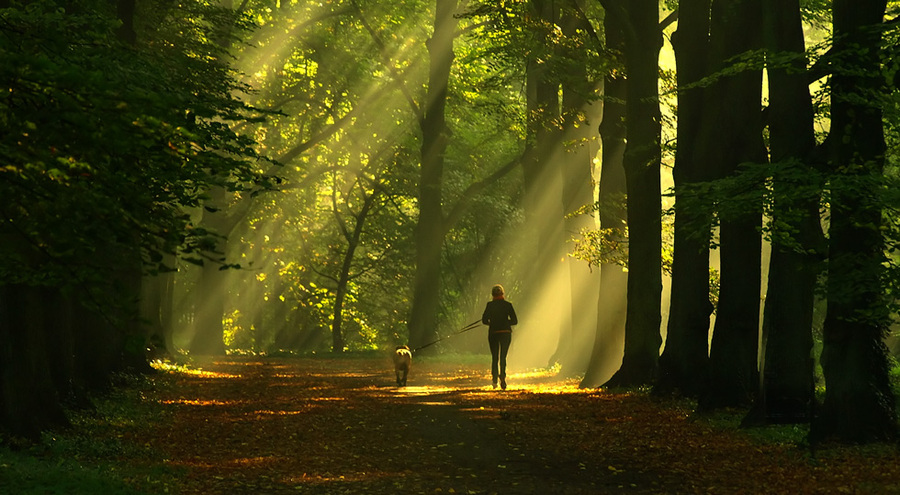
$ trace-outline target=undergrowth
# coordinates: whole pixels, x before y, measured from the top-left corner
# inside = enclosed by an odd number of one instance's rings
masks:
[[[0,437],[0,493],[28,495],[47,494],[97,494],[118,495],[174,493],[179,473],[174,469],[164,466],[161,454],[146,446],[129,441],[130,435],[150,422],[165,421],[166,413],[152,402],[144,400],[144,396],[154,385],[153,381],[145,377],[130,375],[119,375],[111,393],[92,400],[93,408],[81,411],[70,411],[71,427],[62,430],[45,432],[39,442],[26,443],[20,440]]]

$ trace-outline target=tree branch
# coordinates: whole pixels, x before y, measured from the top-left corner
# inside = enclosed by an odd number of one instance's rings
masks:
[[[517,167],[522,163],[522,157],[518,157],[513,160],[505,164],[489,176],[482,180],[471,184],[460,196],[457,200],[454,206],[445,219],[444,226],[444,236],[461,220],[463,214],[469,209],[470,200],[479,194],[485,189],[499,180]]]
[[[352,4],[356,10],[359,19],[365,29],[369,33],[384,59],[383,64],[397,84],[401,92],[420,121],[424,119],[424,113],[409,90],[404,80],[399,73],[394,65],[390,63],[390,58],[387,54],[386,47],[381,39],[364,17],[363,13],[356,0],[352,0]]]
[[[672,24],[678,20],[678,10],[673,11],[661,21],[659,26],[661,32],[667,28]]]

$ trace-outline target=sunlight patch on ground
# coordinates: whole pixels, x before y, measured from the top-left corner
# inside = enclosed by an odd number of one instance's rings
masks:
[[[177,400],[166,400],[160,401],[162,404],[171,405],[175,404],[197,406],[227,406],[241,404],[245,401],[227,401],[190,399],[179,399]]]
[[[458,409],[462,412],[479,413],[492,412],[496,412],[499,410],[496,408],[480,406],[478,407],[465,407]]]
[[[420,386],[406,386],[408,387],[397,388],[394,392],[398,394],[417,396],[430,395],[440,393],[445,393],[459,390],[458,388],[444,387]]]
[[[578,388],[578,381],[566,382],[540,383],[516,383],[511,381],[508,385],[507,390],[495,389],[491,386],[482,387],[475,389],[459,389],[464,395],[481,397],[487,394],[507,394],[511,395],[522,394],[589,394],[596,393],[596,390]]]
[[[237,361],[239,360],[219,361],[214,361],[214,365],[239,366],[251,366],[255,367],[266,366],[271,366],[271,364],[266,362],[260,361]]]
[[[274,416],[284,416],[304,414],[309,411],[296,411],[298,410],[290,411],[282,410],[278,411],[270,410],[258,410],[251,413],[258,416],[263,416],[267,415]]]
[[[533,369],[527,371],[512,373],[508,373],[508,378],[524,379],[545,378],[556,378],[558,375],[558,369]]]
[[[333,378],[337,377],[342,378],[378,378],[383,375],[380,373],[352,372],[331,372],[329,373],[311,373],[303,376],[318,378]]]
[[[225,373],[205,371],[199,368],[190,368],[184,365],[180,365],[162,361],[160,360],[155,360],[150,363],[151,366],[156,369],[162,371],[179,373],[187,375],[209,378],[226,378],[228,379],[241,378],[241,375],[237,375]]]

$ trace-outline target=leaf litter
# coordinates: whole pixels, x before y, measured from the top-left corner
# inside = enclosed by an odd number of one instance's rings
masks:
[[[341,494],[447,493],[474,494],[720,493],[900,493],[900,453],[895,445],[856,447],[830,445],[812,451],[801,442],[780,440],[761,429],[743,430],[694,414],[691,401],[655,398],[644,392],[577,388],[577,380],[562,378],[551,371],[511,374],[507,391],[492,390],[487,366],[447,362],[445,358],[416,361],[406,387],[396,387],[388,358],[270,358],[226,357],[201,365],[202,371],[169,371],[154,378],[158,385],[146,398],[165,410],[162,421],[131,432],[131,442],[152,447],[163,454],[166,465],[183,473],[176,487],[181,494],[290,493]]]

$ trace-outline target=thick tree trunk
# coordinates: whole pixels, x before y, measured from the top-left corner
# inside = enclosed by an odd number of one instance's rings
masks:
[[[761,196],[762,182],[745,186],[752,191],[736,208],[730,205],[720,206],[720,242],[721,280],[715,327],[710,347],[708,386],[701,396],[701,407],[708,408],[749,405],[758,389],[758,354],[761,271]],[[761,110],[762,88],[762,70],[749,69],[722,78],[713,88],[715,96],[709,103],[716,107],[704,124],[713,147],[711,157],[718,166],[717,178],[724,178],[740,173],[739,167],[746,163],[764,163],[767,159],[762,134]],[[725,68],[731,58],[761,47],[761,0],[742,0],[723,4],[713,3],[710,34],[711,59],[717,70]]]
[[[174,281],[174,271],[168,271],[152,275],[147,275],[143,278],[141,294],[141,315],[148,325],[147,329],[149,344],[153,350],[155,355],[168,355],[174,353],[173,332],[172,320],[173,316]],[[174,265],[174,256],[171,262]]]
[[[881,279],[884,259],[884,242],[881,231],[882,213],[876,197],[870,191],[879,184],[884,165],[885,142],[881,108],[872,103],[884,84],[879,70],[880,32],[876,27],[883,22],[886,0],[835,0],[833,8],[834,42],[833,52],[841,64],[836,64],[831,86],[832,132],[838,133],[831,141],[832,192],[829,254],[828,306],[823,335],[822,365],[826,383],[826,396],[819,416],[814,423],[811,436],[814,440],[835,436],[845,441],[864,442],[897,438],[895,402],[888,375],[887,350],[883,341],[889,321]]]
[[[52,367],[47,354],[51,344],[47,340],[45,314],[48,308],[44,305],[41,288],[21,285],[1,285],[0,290],[0,340],[3,344],[0,348],[0,424],[12,434],[35,440],[39,438],[40,432],[49,427],[67,425],[68,421],[62,408],[51,372]]]
[[[763,0],[764,40],[770,62],[767,68],[769,87],[768,121],[770,141],[770,158],[777,171],[773,173],[774,200],[772,252],[770,261],[763,322],[763,356],[760,360],[761,386],[753,412],[747,419],[752,422],[804,422],[811,419],[814,392],[812,349],[812,329],[816,279],[819,271],[817,253],[822,252],[822,237],[818,209],[820,186],[814,180],[804,183],[797,179],[815,177],[810,162],[815,146],[813,119],[814,115],[805,71],[806,65],[805,46],[799,2],[795,0]],[[781,62],[788,53],[795,56],[790,63]]]
[[[673,175],[676,194],[674,225],[674,247],[671,296],[665,348],[659,360],[659,377],[654,391],[662,393],[678,392],[691,397],[698,397],[706,381],[709,347],[710,316],[713,310],[709,294],[709,246],[710,224],[709,212],[690,211],[680,207],[681,187],[711,178],[710,165],[704,143],[697,139],[701,124],[704,92],[702,87],[689,87],[708,75],[707,66],[711,0],[683,0],[679,5],[678,29],[672,36],[678,79],[678,111],[677,146]]]
[[[457,22],[454,16],[457,10],[457,0],[436,0],[435,9],[434,33],[427,43],[430,59],[430,66],[427,93],[421,123],[422,139],[418,205],[419,215],[416,231],[416,271],[414,279],[413,298],[409,324],[410,342],[414,348],[432,340],[436,337],[441,286],[441,253],[443,242],[442,186],[444,158],[450,137],[445,118],[445,111],[450,73],[454,57],[453,44]]]
[[[598,194],[600,229],[609,229],[618,240],[625,240],[626,213],[624,207],[626,195],[625,176],[623,162],[626,143],[625,107],[626,95],[626,81],[612,74],[605,79],[603,91],[603,111],[599,131],[602,147],[600,181]],[[603,263],[600,267],[600,282],[596,333],[591,356],[585,375],[580,384],[584,388],[600,387],[616,369],[608,369],[608,363],[616,357],[621,348],[621,336],[624,332],[627,283],[627,274],[621,265],[614,263]],[[614,17],[607,16],[604,23],[605,42],[608,50],[623,52],[624,38],[620,23],[614,22]]]
[[[650,384],[655,377],[661,342],[660,327],[661,320],[660,307],[662,287],[661,255],[660,114],[658,99],[658,57],[662,43],[657,0],[630,0],[625,7],[626,37],[625,50],[628,98],[626,104],[627,142],[624,158],[627,194],[627,217],[629,232],[627,303],[624,356],[621,367],[605,385],[609,386],[633,386]]]

